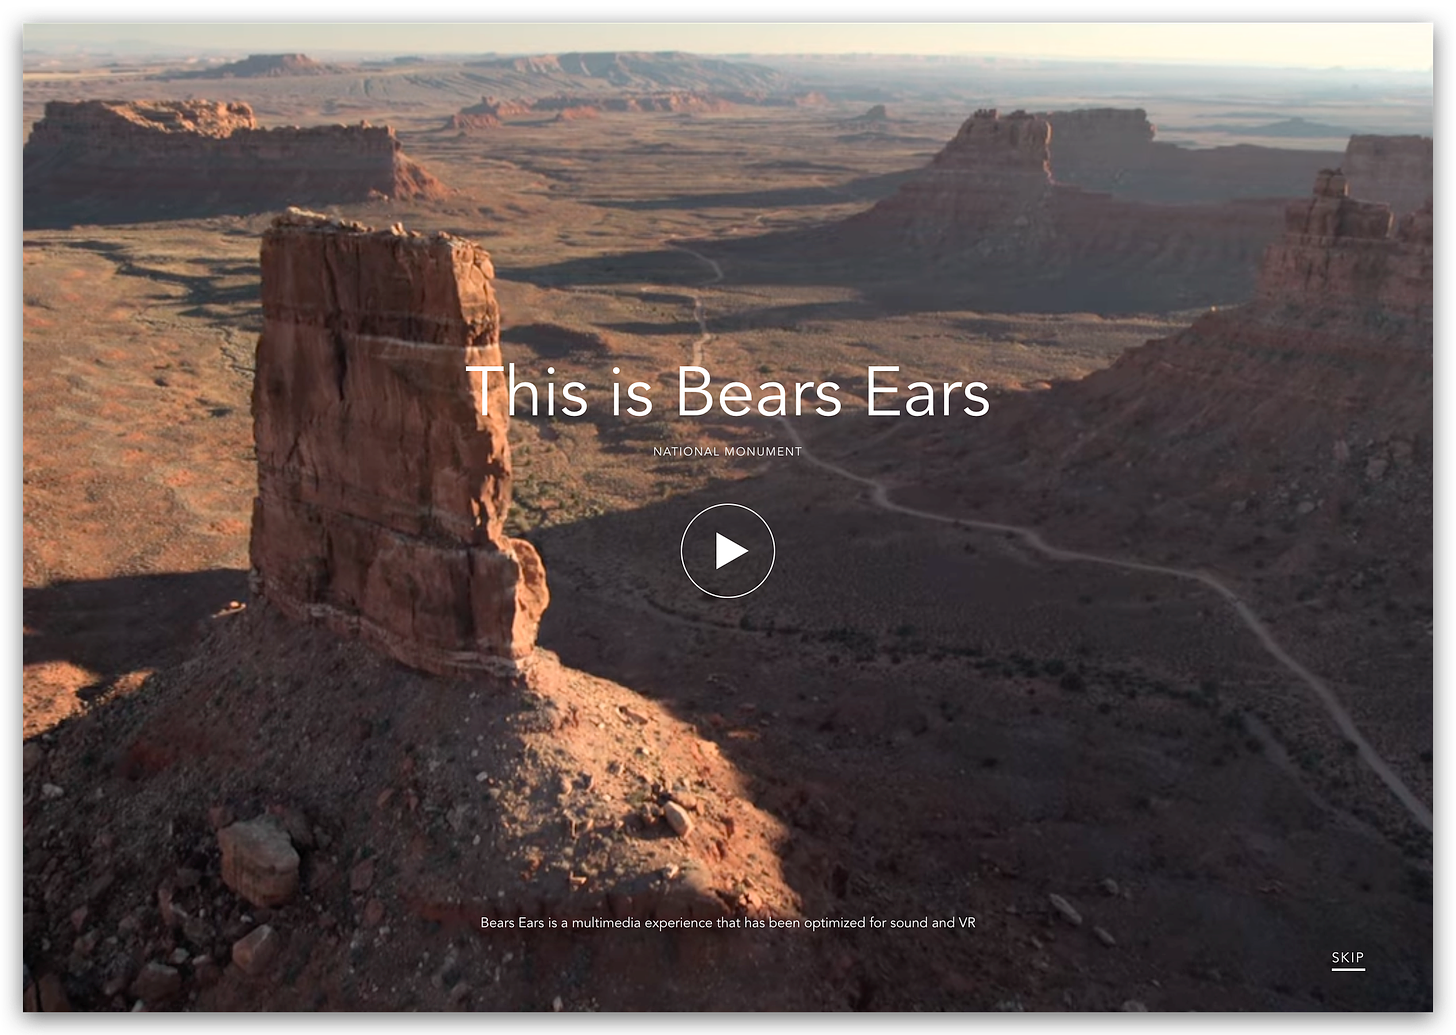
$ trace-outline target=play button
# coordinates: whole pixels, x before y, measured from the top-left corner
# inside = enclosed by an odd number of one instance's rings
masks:
[[[749,552],[746,548],[739,545],[720,533],[716,533],[716,569],[720,569],[725,565]]]
[[[776,544],[771,529],[757,512],[743,505],[724,503],[707,508],[694,517],[684,531],[680,547],[680,556],[684,570],[692,584],[705,594],[721,599],[733,599],[747,595],[762,586],[771,573],[776,556]]]

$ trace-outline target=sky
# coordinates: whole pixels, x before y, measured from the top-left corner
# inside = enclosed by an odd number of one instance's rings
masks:
[[[144,42],[181,50],[326,54],[537,53],[576,50],[684,50],[704,54],[845,53],[958,54],[1017,57],[1185,62],[1313,68],[1345,67],[1426,70],[1433,66],[1433,26],[1429,23],[1184,23],[1180,24],[1068,23],[589,23],[564,21],[551,23],[481,24],[222,23],[24,24],[25,49],[102,48]]]

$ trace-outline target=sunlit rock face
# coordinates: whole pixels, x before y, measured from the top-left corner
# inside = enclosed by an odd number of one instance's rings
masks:
[[[251,549],[255,588],[264,598],[295,618],[316,621],[360,638],[412,666],[440,674],[509,668],[530,654],[548,596],[542,563],[532,546],[503,533],[512,490],[505,393],[492,387],[490,416],[482,415],[481,378],[465,366],[500,366],[499,319],[489,256],[475,244],[443,234],[423,237],[395,228],[383,232],[294,210],[277,220],[264,236],[261,254],[264,328],[258,345],[253,404],[259,486],[254,508]]]

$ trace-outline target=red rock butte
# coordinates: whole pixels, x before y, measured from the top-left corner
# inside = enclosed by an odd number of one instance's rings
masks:
[[[1110,367],[1039,393],[1009,393],[996,401],[995,435],[975,435],[977,469],[985,474],[970,491],[1015,501],[1025,516],[1072,540],[1097,524],[1140,543],[1143,535],[1247,566],[1253,549],[1266,550],[1253,567],[1274,573],[1263,593],[1299,592],[1314,584],[1334,599],[1356,599],[1365,578],[1399,599],[1429,592],[1433,501],[1433,241],[1431,201],[1396,219],[1387,205],[1352,199],[1341,171],[1317,172],[1313,194],[1287,204],[1282,234],[1265,249],[1252,301],[1207,312],[1182,332],[1125,351]],[[966,485],[965,439],[925,426],[925,443],[900,438],[896,456],[916,455],[924,482],[947,487]],[[1367,662],[1349,662],[1349,672],[1388,669],[1397,661],[1373,654]],[[1379,724],[1401,704],[1372,706],[1369,721]],[[1338,606],[1307,620],[1336,625]],[[1361,571],[1354,583],[1329,573]]]
[[[359,638],[407,664],[439,675],[511,670],[533,650],[537,626],[549,599],[543,566],[534,548],[503,533],[512,494],[504,387],[490,393],[490,416],[481,415],[481,378],[466,365],[501,365],[500,322],[489,255],[475,244],[445,234],[423,237],[396,227],[384,232],[294,209],[276,220],[263,237],[261,263],[264,328],[258,344],[253,400],[258,479],[251,538],[254,592],[286,614]]]
[[[1431,201],[1395,220],[1388,205],[1352,199],[1340,170],[1319,171],[1312,196],[1287,205],[1284,232],[1264,253],[1252,302],[1206,313],[1181,333],[1126,351],[1112,366],[1049,392],[1002,403],[1000,425],[1011,456],[1034,455],[1058,458],[1041,477],[1064,494],[1071,479],[1118,481],[1133,501],[1181,490],[1199,503],[1186,513],[1222,513],[1234,498],[1272,500],[1295,470],[1305,495],[1326,501],[1317,518],[1346,531],[1357,518],[1363,521],[1359,548],[1390,558],[1430,552],[1430,542],[1408,532],[1430,520],[1432,443],[1433,241]]]
[[[1288,206],[1284,238],[1271,245],[1265,255],[1258,288],[1260,300],[1322,304],[1326,306],[1377,308],[1388,316],[1398,313],[1430,320],[1433,300],[1432,258],[1433,210],[1429,195],[1422,206],[1396,220],[1388,204],[1351,199],[1347,179],[1341,170],[1321,170],[1311,199]]]
[[[117,218],[266,210],[296,203],[361,201],[372,197],[409,198],[442,196],[448,190],[434,177],[404,155],[392,128],[367,125],[260,128],[248,104],[199,101],[48,101],[44,118],[34,126],[23,156],[26,224],[58,215],[93,221],[113,221]]]
[[[1306,192],[1311,175],[1319,168],[1340,163],[1339,152],[1299,150],[1244,144],[1192,149],[1155,139],[1157,131],[1143,109],[1098,108],[1048,112],[1045,116],[1052,128],[1050,160],[1057,183],[1111,194],[1126,200],[1175,204],[1214,203],[1243,198],[1299,197]]]
[[[1124,310],[1182,308],[1249,297],[1259,255],[1277,232],[1283,200],[1233,198],[1215,203],[1150,203],[1057,181],[1055,117],[1069,122],[1066,113],[1050,116],[1017,111],[1005,116],[989,108],[975,112],[930,163],[905,181],[895,194],[840,224],[830,246],[835,253],[892,255],[919,290],[931,291],[935,300],[990,308]],[[1131,119],[1112,119],[1116,137],[1148,142],[1153,131],[1140,111]],[[1072,120],[1085,167],[1088,139],[1095,136],[1106,112],[1091,112],[1086,120]]]

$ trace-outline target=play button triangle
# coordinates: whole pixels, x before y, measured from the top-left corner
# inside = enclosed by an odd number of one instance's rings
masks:
[[[748,552],[748,550],[729,539],[720,533],[716,533],[715,543],[716,547],[716,569],[720,569]]]

